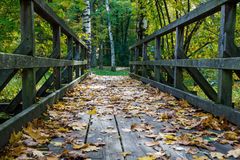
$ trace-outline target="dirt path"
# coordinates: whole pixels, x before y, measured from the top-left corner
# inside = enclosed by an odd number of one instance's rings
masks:
[[[98,76],[92,75],[79,85],[73,90],[68,92],[64,98],[58,103],[49,107],[48,111],[39,119],[36,119],[20,132],[12,135],[8,146],[4,149],[0,155],[1,159],[44,159],[48,160],[63,159],[107,159],[111,160],[120,159],[137,159],[142,160],[165,159],[175,159],[179,160],[190,159],[229,159],[240,158],[240,130],[236,126],[229,124],[222,118],[218,118],[190,106],[186,101],[178,100],[171,96],[127,77],[118,77]]]

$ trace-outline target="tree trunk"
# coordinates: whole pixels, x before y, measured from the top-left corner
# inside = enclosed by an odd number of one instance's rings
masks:
[[[103,67],[103,52],[104,52],[103,48],[103,44],[101,41],[100,45],[99,56],[99,69],[101,69],[102,71]]]
[[[111,69],[112,71],[116,71],[115,56],[115,52],[114,45],[113,36],[111,28],[111,23],[110,14],[109,1],[107,0],[105,1],[106,5],[107,15],[108,28],[109,36],[111,51]]]
[[[91,53],[92,48],[91,45],[91,19],[90,15],[91,13],[90,0],[84,0],[84,1],[86,5],[86,7],[83,13],[83,33],[84,31],[87,35],[88,36],[84,37],[84,39],[88,48],[88,56],[87,54],[88,59],[88,63],[90,66],[91,62],[91,56],[92,58]]]

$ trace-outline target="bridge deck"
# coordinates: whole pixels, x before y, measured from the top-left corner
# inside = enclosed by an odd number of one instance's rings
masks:
[[[240,131],[236,126],[229,124],[222,119],[218,119],[209,114],[192,107],[183,100],[178,100],[171,96],[127,77],[114,77],[96,76],[92,75],[79,85],[73,90],[68,92],[62,101],[50,107],[41,119],[35,120],[31,123],[19,134],[12,135],[9,145],[3,151],[0,155],[5,155],[5,157],[12,157],[20,159],[38,159],[42,158],[51,159],[65,158],[74,159],[85,159],[82,157],[94,159],[107,159],[111,160],[120,159],[137,159],[141,157],[147,159],[195,159],[200,158],[204,159],[223,158],[227,158],[234,159],[231,153],[235,151],[235,156],[240,155],[239,151],[240,143],[239,139]]]

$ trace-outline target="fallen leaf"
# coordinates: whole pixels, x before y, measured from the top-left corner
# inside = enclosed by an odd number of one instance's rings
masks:
[[[120,154],[124,157],[126,157],[132,154],[132,152],[123,152]]]
[[[219,160],[224,160],[225,158],[225,154],[223,154],[219,152],[211,152],[210,154],[212,158],[217,158]]]
[[[93,107],[93,109],[87,112],[87,114],[92,115],[96,115],[97,114],[97,110],[96,107]]]
[[[159,144],[159,142],[157,141],[155,142],[145,142],[145,145],[149,147],[158,146]]]
[[[156,158],[152,156],[146,156],[142,157],[140,157],[136,160],[156,160]]]
[[[21,138],[23,134],[21,133],[23,132],[17,132],[19,133],[13,132],[10,137],[9,142],[9,144],[12,144],[18,142]]]
[[[233,156],[235,158],[239,158],[240,156],[240,148],[236,149],[234,149],[229,151],[227,155],[227,157],[229,157]]]

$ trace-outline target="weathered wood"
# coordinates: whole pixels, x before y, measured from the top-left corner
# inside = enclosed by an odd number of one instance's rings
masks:
[[[27,45],[28,43],[30,51],[29,55],[34,56],[35,56],[35,46],[34,27],[34,15],[33,4],[32,0],[27,1],[23,0],[20,1],[21,9],[21,39],[23,40],[27,40]],[[29,107],[33,104],[35,103],[36,89],[36,82],[35,69],[31,68],[33,69],[23,69],[22,76],[22,91],[23,107],[21,108],[25,109]]]
[[[17,95],[11,102],[9,105],[9,106],[6,111],[6,112],[10,113],[14,112],[15,109],[22,100],[22,89]],[[37,84],[46,73],[47,72],[49,71],[49,68],[40,68],[36,73],[36,82]],[[56,58],[58,54],[55,49],[54,47],[53,53],[50,56],[50,58]],[[40,92],[41,88],[46,88],[42,86],[39,90],[38,93]]]
[[[221,22],[219,44],[219,56],[220,58],[224,58],[228,57],[226,52],[231,52],[231,48],[229,48],[234,41],[234,37],[236,20],[236,5],[234,5],[226,4],[222,6],[221,15]],[[219,70],[218,81],[218,102],[225,105],[230,106],[232,106],[232,82],[233,80],[232,75],[232,71],[226,70]]]
[[[201,5],[192,11],[181,17],[175,21],[166,26],[150,35],[138,42],[131,46],[130,49],[134,48],[143,44],[151,41],[155,39],[154,38],[158,36],[162,36],[172,32],[179,26],[185,26],[191,24],[215,13],[221,10],[221,6],[228,2],[237,4],[240,0],[211,0]]]
[[[221,58],[203,59],[187,59],[167,60],[149,61],[144,61],[146,62],[138,61],[133,61],[128,63],[131,65],[144,65],[142,64],[153,66],[166,66],[173,67],[175,66],[185,68],[201,68],[216,69],[235,70],[240,70],[240,58],[238,57],[234,57],[236,58]]]
[[[174,52],[175,59],[181,59],[182,56],[180,55],[184,53],[183,51],[184,39],[184,28],[182,27],[177,27],[176,32],[176,38],[175,53]],[[183,89],[183,77],[182,68],[178,67],[175,66],[174,69],[174,87],[179,89]]]
[[[155,42],[155,59],[156,61],[161,59],[161,39],[160,37],[156,37]],[[160,66],[154,65],[154,69],[155,79],[157,82],[160,82],[161,79]]]
[[[72,60],[73,58],[73,38],[72,37],[68,37],[67,40],[67,47],[68,53],[70,53],[72,55],[70,59]],[[68,82],[71,82],[73,79],[73,68],[74,67],[70,66],[67,68],[68,72]]]
[[[114,116],[108,115],[106,116],[102,116],[96,117],[98,116],[93,116],[91,121],[92,123],[88,134],[87,143],[99,143],[103,142],[106,144],[105,145],[102,149],[97,152],[92,152],[88,153],[88,156],[92,159],[101,159],[110,160],[114,159],[119,160],[123,160],[124,158],[121,153],[123,152],[118,134],[118,131],[114,120]],[[116,132],[110,133],[104,133],[109,127],[114,128],[112,129]]]
[[[147,45],[145,42],[142,46],[142,53],[143,61],[147,61],[148,60],[147,53]],[[147,66],[143,64],[142,67],[142,76],[145,77],[147,76]]]
[[[74,41],[75,41],[79,42],[82,46],[87,47],[83,42],[84,41],[79,40],[78,36],[72,31],[60,17],[58,17],[56,13],[42,0],[33,0],[34,4],[34,9],[37,14],[38,14],[47,21],[52,24],[59,25],[61,28],[63,33],[67,35],[69,37],[73,37]]]
[[[138,79],[145,83],[147,83],[151,85],[160,89],[161,91],[166,92],[176,97],[181,98],[186,100],[191,104],[200,108],[217,116],[224,117],[229,121],[239,126],[240,126],[240,112],[237,110],[229,107],[225,105],[217,104],[211,101],[205,100],[197,96],[183,91],[167,85],[157,82],[154,81],[134,74],[130,74],[131,77],[134,78]]]
[[[86,65],[87,63],[86,61],[82,61],[68,60],[60,59],[62,60],[52,58],[36,57],[29,56],[19,55],[10,54],[0,53],[0,62],[1,60],[0,67],[2,69],[12,69],[31,68],[38,68],[45,67],[43,68],[56,67],[73,66]]]
[[[137,61],[138,61],[139,55],[139,48],[137,47],[135,48],[134,49],[134,60]],[[138,74],[138,67],[136,64],[134,67],[134,73],[137,74]]]
[[[75,57],[74,55],[75,58],[74,59],[78,61],[79,59],[80,61],[80,45],[81,44],[77,43],[76,44]],[[80,68],[79,67],[81,66],[76,66],[75,69],[75,75],[77,79],[79,77],[81,73],[80,72]]]
[[[145,136],[143,132],[124,132],[123,129],[130,129],[132,124],[140,124],[142,123],[140,119],[138,118],[130,118],[126,119],[120,116],[120,115],[115,119],[117,119],[119,128],[121,134],[121,138],[123,146],[125,152],[131,152],[131,154],[124,159],[128,159],[127,160],[137,159],[140,157],[146,156],[149,153],[154,153],[156,152],[153,148],[149,147],[144,144],[145,142],[149,142],[150,140],[146,138],[144,138]]]
[[[61,55],[60,56],[61,49],[60,45],[61,29],[57,24],[57,26],[55,25],[52,26],[53,30],[53,50],[55,50],[56,54],[56,58],[59,59],[60,59]],[[60,89],[61,87],[61,73],[60,69],[62,68],[58,67],[55,67],[54,70],[54,88],[56,89]]]
[[[56,91],[48,96],[41,99],[38,103],[31,106],[26,109],[9,120],[0,125],[0,134],[1,136],[0,147],[2,147],[7,144],[10,137],[11,133],[16,132],[22,129],[22,127],[32,120],[39,117],[45,111],[46,111],[48,105],[52,105],[53,104],[64,95],[66,91],[74,87],[75,86],[84,79],[85,79],[88,74],[87,72],[86,74],[77,79],[70,83],[65,86],[59,90]]]
[[[13,69],[4,70],[0,69],[0,91],[2,91],[9,82],[17,72],[19,70]],[[25,38],[24,40],[20,40],[22,41],[15,51],[14,50],[13,54],[19,54],[28,55],[30,52],[27,42],[27,41]]]

